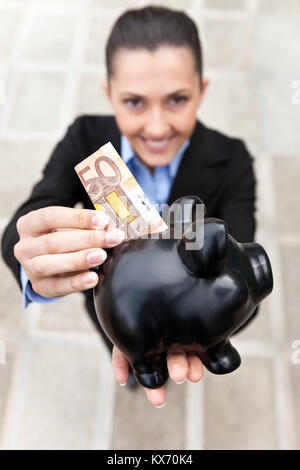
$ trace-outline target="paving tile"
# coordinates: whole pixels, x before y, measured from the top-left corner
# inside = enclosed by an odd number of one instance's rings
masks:
[[[85,75],[81,76],[79,84],[77,97],[75,103],[75,115],[82,114],[113,114],[113,110],[101,87],[101,81],[103,80],[99,73],[99,76]]]
[[[215,8],[234,9],[241,9],[245,8],[245,0],[205,0],[204,2],[204,6],[210,8]]]
[[[283,15],[278,16],[260,15],[255,22],[255,47],[254,64],[260,75],[266,75],[271,77],[276,76],[285,76],[293,80],[299,77],[299,69],[298,65],[300,60],[300,51],[298,46],[300,39],[300,15],[296,15],[292,17],[287,17]],[[278,97],[278,93],[273,95],[274,102]]]
[[[169,0],[151,0],[151,2],[147,2],[147,4],[161,6],[173,9],[182,10],[187,10],[190,4],[190,1],[188,0],[176,0],[176,3],[173,2],[175,1]]]
[[[10,0],[9,3],[15,5],[16,7],[20,7],[29,2],[26,0]],[[0,5],[4,7],[4,9],[7,5],[8,1],[6,0],[0,0]]]
[[[127,8],[125,9],[133,8],[137,8],[139,5],[139,0],[135,1],[129,0],[114,0],[113,2],[110,0],[90,0],[90,6],[93,7],[105,8],[118,7]]]
[[[16,445],[17,449],[71,449],[90,449],[95,424],[94,419],[97,404],[98,382],[101,358],[98,349],[91,349],[67,345],[50,345],[42,344],[34,346],[32,359],[28,373],[28,386],[26,395],[24,399],[24,407]]]
[[[270,340],[270,331],[269,304],[266,298],[261,304],[257,316],[253,318],[249,324],[242,330],[234,336],[232,337],[239,340],[245,340],[250,341],[248,340],[259,341],[266,341]]]
[[[39,181],[42,176],[42,170],[49,158],[54,146],[53,142],[25,141],[17,141],[1,139],[0,144],[0,153],[2,157],[0,160],[0,174],[5,176],[1,182],[0,215],[8,217],[10,219],[15,211],[28,197],[32,189],[32,186]]]
[[[284,315],[286,319],[287,331],[287,348],[291,348],[291,343],[295,340],[300,340],[300,317],[299,313],[300,297],[299,285],[300,269],[300,245],[294,247],[282,246],[280,250],[280,255],[282,271],[282,286],[285,310]]]
[[[232,19],[224,17],[222,20],[209,18],[204,19],[203,24],[203,28],[199,28],[200,36],[203,42],[204,59],[206,67],[211,67],[222,68],[226,70],[251,70],[253,63],[254,29],[253,20],[247,19]],[[247,45],[247,47],[241,47],[241,43]]]
[[[299,405],[300,387],[300,363],[296,364],[291,365],[290,373],[291,375],[291,380],[293,395],[293,408],[295,416],[294,415],[295,420],[296,434],[296,441],[294,449],[300,450],[300,409]],[[298,353],[298,359],[300,355]],[[299,341],[300,339],[300,334],[299,336]]]
[[[0,63],[0,115],[5,108],[5,104],[7,103],[8,86],[9,80],[10,71],[9,62],[4,62]]]
[[[17,353],[17,343],[13,341],[7,339],[0,334],[0,340],[5,343],[5,364],[0,363],[0,447],[1,445],[1,441],[5,433],[4,425],[5,413],[9,395],[12,376],[15,362],[15,358]]]
[[[198,113],[200,120],[202,119],[207,125],[218,130],[223,133],[250,141],[257,142],[259,133],[256,94],[253,82],[250,78],[226,78],[215,77],[214,74],[204,73],[211,79]]]
[[[205,444],[204,448],[208,450],[220,449],[229,450],[277,449],[275,406],[273,393],[274,387],[272,376],[272,366],[271,361],[264,359],[253,359],[247,358],[239,369],[231,374],[220,376],[207,373],[204,379],[205,390],[204,394],[205,404],[204,408],[205,416],[205,430],[204,434]]]
[[[1,280],[0,287],[0,296],[1,300],[0,309],[0,322],[1,328],[9,328],[15,332],[19,329],[22,319],[23,315],[22,302],[22,296],[20,288],[17,283],[13,275],[1,257],[0,268],[0,276]],[[3,231],[1,229],[0,236],[2,238]]]
[[[84,304],[84,298],[82,293],[75,293],[66,296],[56,302],[48,304],[43,304],[41,308],[41,313],[38,322],[38,328],[42,330],[55,331],[82,332],[87,333],[94,333],[96,330],[85,309]]]
[[[175,5],[172,0],[152,0],[145,3],[145,2],[139,0],[133,1],[135,0],[114,0],[113,2],[109,0],[90,0],[90,6],[105,7],[111,8],[113,3],[113,7],[121,7],[124,9],[134,9],[142,7],[147,5],[168,7],[174,9],[188,9],[190,2],[190,0],[177,0]]]
[[[298,176],[300,173],[300,158],[283,156],[273,158],[274,188],[276,203],[276,209],[278,216],[276,219],[276,226],[279,234],[300,234],[300,216],[299,205],[297,195],[299,192],[299,180]]]
[[[300,105],[292,102],[295,91],[292,86],[297,76],[291,67],[286,77],[278,75],[270,76],[268,71],[260,72],[256,83],[260,133],[260,144],[262,148],[272,154],[291,155],[295,156],[299,155],[300,137],[298,130],[298,125],[300,118]],[[295,56],[295,62],[297,62],[297,56]],[[277,62],[280,63],[280,57]],[[298,62],[300,62],[300,54],[299,58]],[[276,53],[274,49],[273,53]]]
[[[26,186],[19,186],[17,189],[12,187],[4,189],[1,193],[1,205],[0,205],[2,216],[6,216],[6,217],[10,218],[18,207],[29,197],[30,193],[30,188]]]
[[[75,16],[70,15],[45,12],[40,12],[35,15],[29,36],[24,48],[23,59],[49,61],[64,61],[69,60],[75,36],[77,19]]]
[[[88,22],[88,32],[86,41],[86,45],[84,57],[85,62],[100,65],[104,65],[105,61],[105,46],[112,27],[115,22],[119,16],[125,9],[120,9],[115,8],[113,9],[107,9],[101,10],[101,13],[93,13],[93,15],[90,15]]]
[[[260,0],[257,4],[258,10],[264,13],[276,13],[281,15],[298,14],[300,13],[300,4],[299,0],[285,0],[287,1],[283,2],[280,0]]]
[[[14,49],[15,43],[20,27],[23,17],[23,11],[11,10],[6,9],[0,5],[0,60],[11,60]]]
[[[139,450],[148,449],[185,449],[185,424],[184,420],[185,402],[185,384],[180,386],[171,381],[166,385],[166,403],[165,407],[159,409],[150,404],[143,389],[132,391],[117,387],[115,402],[112,441],[112,449],[126,450],[127,449],[135,449]]]
[[[54,72],[30,71],[23,71],[18,73],[18,82],[16,92],[13,101],[8,120],[8,130],[20,131],[49,132],[57,132],[60,113],[63,103],[63,98],[65,90],[65,78],[63,74]]]
[[[40,5],[45,5],[50,4],[48,5],[58,4],[59,6],[59,7],[63,5],[64,6],[71,6],[79,4],[79,5],[82,4],[82,0],[39,0]]]
[[[27,186],[29,188],[42,176],[42,170],[49,158],[52,150],[55,144],[51,141],[47,142],[43,141],[32,141],[10,140],[2,139],[0,142],[0,153],[2,157],[0,160],[0,174],[6,177],[1,180],[1,189],[6,189],[13,186],[15,188]]]
[[[0,340],[2,333],[9,332],[13,337],[17,337],[20,332],[24,313],[22,305],[22,295],[21,290],[12,273],[1,257],[0,266],[0,276],[1,280],[0,289],[1,304],[0,307]],[[0,239],[2,239],[6,223],[2,223],[0,231]]]

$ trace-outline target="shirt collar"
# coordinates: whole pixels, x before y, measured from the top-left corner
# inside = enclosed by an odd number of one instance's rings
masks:
[[[135,154],[129,141],[124,135],[121,135],[121,156],[123,160],[126,164],[132,159],[134,158]]]
[[[169,169],[171,178],[174,178],[177,172],[184,153],[190,142],[188,138],[182,145],[174,157],[168,165],[166,165]],[[135,153],[128,139],[123,135],[121,135],[121,156],[123,160],[126,164],[136,157]]]

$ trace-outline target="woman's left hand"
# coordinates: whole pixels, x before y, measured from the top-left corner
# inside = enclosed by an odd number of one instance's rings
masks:
[[[198,356],[194,353],[190,352],[189,353],[175,354],[171,354],[167,355],[167,364],[170,378],[177,383],[182,383],[187,378],[194,383],[198,382],[204,376],[204,370],[202,362]],[[127,357],[114,345],[112,353],[112,364],[115,377],[120,384],[125,384],[128,378],[129,363]],[[149,402],[155,406],[160,407],[164,405],[166,400],[164,387],[162,387],[155,389],[144,388]]]

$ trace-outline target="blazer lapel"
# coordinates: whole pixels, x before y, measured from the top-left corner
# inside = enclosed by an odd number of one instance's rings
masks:
[[[206,216],[210,216],[213,211],[215,205],[222,188],[227,160],[227,156],[219,151],[215,146],[215,140],[208,129],[201,123],[197,121],[189,146],[186,150],[173,183],[168,201],[169,206],[175,200],[180,197],[188,195],[195,195],[201,198],[206,206]]]

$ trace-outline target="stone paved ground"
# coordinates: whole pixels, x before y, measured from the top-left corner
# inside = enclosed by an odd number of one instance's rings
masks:
[[[212,80],[199,116],[207,124],[229,134],[245,139],[255,159],[258,184],[258,239],[268,251],[274,268],[275,288],[273,294],[264,304],[258,319],[233,341],[242,352],[242,368],[230,375],[221,378],[207,372],[201,384],[168,385],[167,404],[164,409],[155,409],[146,401],[143,391],[130,392],[116,385],[112,376],[110,359],[84,311],[81,294],[70,295],[57,303],[44,306],[31,304],[26,311],[22,310],[20,291],[6,266],[0,264],[0,348],[6,350],[6,364],[0,364],[0,448],[7,449],[300,449],[300,365],[292,363],[292,342],[300,339],[299,285],[300,269],[300,213],[298,205],[300,164],[300,104],[292,104],[293,83],[300,78],[300,0],[177,0],[176,7],[185,9],[198,23],[204,44],[205,72]],[[5,102],[0,107],[0,170],[1,178],[0,223],[2,231],[12,213],[28,194],[32,184],[39,178],[53,146],[76,115],[83,113],[104,113],[110,110],[100,90],[101,79],[104,75],[103,60],[104,42],[112,22],[125,7],[144,5],[142,1],[98,0],[0,0],[0,78],[5,84]],[[173,1],[161,1],[167,5],[174,5]]]

